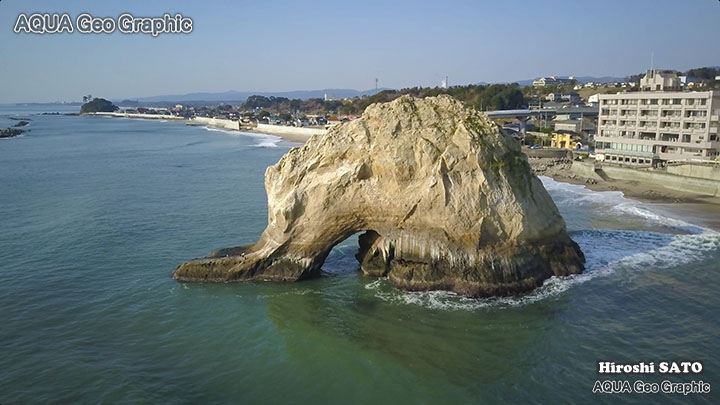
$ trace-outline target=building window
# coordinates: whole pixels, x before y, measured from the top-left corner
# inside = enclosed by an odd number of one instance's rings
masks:
[[[687,129],[704,129],[705,127],[705,123],[685,123],[684,128]]]

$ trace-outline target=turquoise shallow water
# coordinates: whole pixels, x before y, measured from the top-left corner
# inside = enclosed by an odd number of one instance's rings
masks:
[[[543,179],[589,261],[585,275],[549,281],[545,287],[525,297],[473,301],[442,292],[412,293],[397,291],[384,280],[367,279],[357,272],[354,238],[337,245],[326,263],[323,278],[291,284],[182,285],[169,277],[176,264],[218,248],[255,242],[267,222],[263,172],[293,145],[269,136],[251,136],[168,122],[58,116],[34,116],[29,109],[0,107],[0,128],[13,124],[9,116],[28,116],[33,119],[28,135],[0,143],[0,403],[494,403],[503,402],[560,403],[669,402],[718,403],[716,394],[700,396],[612,396],[591,394],[599,359],[626,362],[699,359],[706,367],[700,376],[668,377],[674,381],[702,380],[719,385],[720,335],[720,235],[681,219],[661,216],[651,206],[625,199],[618,193],[598,193]],[[646,376],[646,381],[662,381],[663,376]]]

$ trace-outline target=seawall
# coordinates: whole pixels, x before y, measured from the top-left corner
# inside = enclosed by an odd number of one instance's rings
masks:
[[[213,118],[203,117],[193,117],[192,121],[200,124],[212,126],[227,129],[236,130],[240,130],[240,126],[238,121],[233,121],[233,120]]]
[[[666,169],[668,173],[684,176],[720,181],[720,166],[716,165],[700,164],[671,164]]]
[[[203,117],[194,117],[189,120],[185,118],[172,115],[146,114],[136,113],[109,112],[88,113],[87,115],[139,119],[161,119],[166,120],[187,121],[201,125],[211,126],[230,130],[247,131],[275,135],[279,136],[289,141],[303,143],[313,135],[324,135],[328,131],[321,128],[311,128],[262,124],[248,128],[241,126],[239,121],[235,121],[226,119]]]
[[[279,135],[294,135],[305,136],[308,138],[313,135],[321,134],[319,135],[325,134],[327,130],[319,128],[311,128],[297,127],[277,125],[263,124],[258,124],[254,130],[258,132]]]
[[[176,120],[184,120],[184,118],[182,117],[171,115],[150,114],[134,113],[105,112],[97,112],[93,113],[89,113],[88,115],[102,116],[115,117],[125,118],[142,119],[153,119]]]
[[[696,177],[692,177],[666,172],[634,169],[609,165],[604,165],[600,168],[596,170],[594,162],[582,162],[574,161],[571,170],[578,175],[600,181],[610,181],[614,180],[635,181],[661,186],[673,190],[690,193],[716,197],[720,197],[720,180]]]

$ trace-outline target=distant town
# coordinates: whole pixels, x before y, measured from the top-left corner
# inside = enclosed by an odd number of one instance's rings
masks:
[[[374,102],[387,102],[405,94],[421,97],[448,94],[484,112],[522,143],[531,149],[552,148],[584,152],[599,162],[629,166],[662,168],[669,163],[681,161],[716,162],[720,157],[720,142],[718,138],[718,117],[720,113],[720,67],[710,67],[680,72],[669,70],[649,70],[643,74],[633,75],[622,81],[605,83],[581,82],[572,77],[542,77],[527,85],[509,84],[447,86],[447,81],[434,88],[411,88],[399,90],[381,90],[374,94],[348,98],[338,98],[326,93],[323,98],[293,99],[282,97],[254,95],[236,104],[207,105],[199,102],[175,103],[159,103],[153,106],[130,100],[119,102],[118,114],[230,121],[240,129],[275,126],[326,130],[334,125],[359,118],[366,107]],[[89,94],[83,98],[84,104],[94,99]]]

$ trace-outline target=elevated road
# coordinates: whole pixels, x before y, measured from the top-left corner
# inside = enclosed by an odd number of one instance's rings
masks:
[[[499,110],[493,111],[488,111],[484,112],[489,118],[507,118],[528,119],[534,117],[553,117],[557,115],[568,115],[577,117],[581,116],[586,117],[598,117],[599,107],[572,107],[570,108],[536,109]]]

